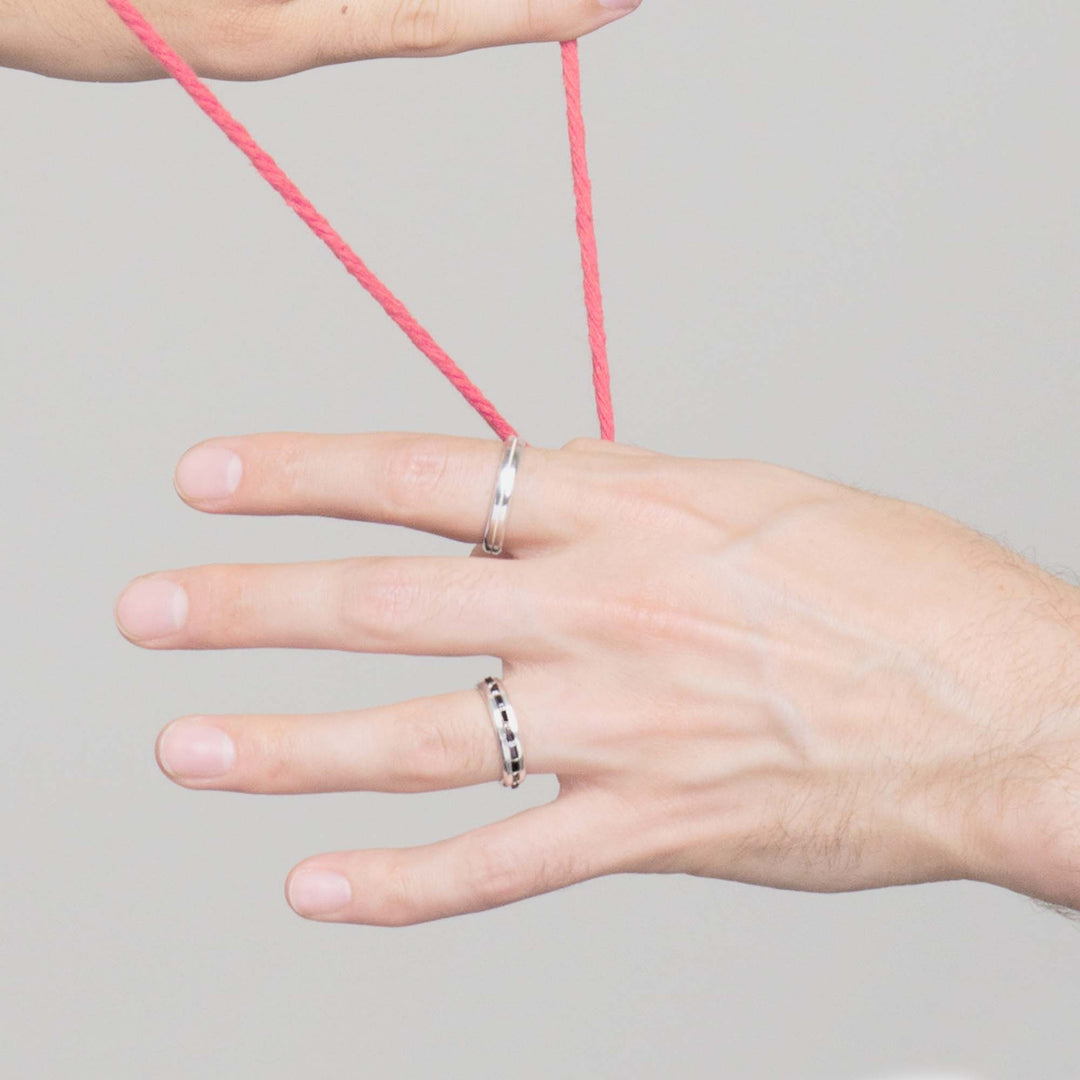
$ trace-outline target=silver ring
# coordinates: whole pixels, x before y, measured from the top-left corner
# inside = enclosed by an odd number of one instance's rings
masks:
[[[506,522],[511,494],[513,490],[520,457],[520,448],[517,436],[511,436],[503,442],[503,452],[497,475],[482,543],[484,551],[489,554],[498,555],[502,552],[506,529]]]
[[[526,776],[523,747],[521,741],[515,712],[510,704],[500,679],[488,676],[481,680],[477,685],[486,702],[498,739],[503,765],[502,784],[515,789]]]

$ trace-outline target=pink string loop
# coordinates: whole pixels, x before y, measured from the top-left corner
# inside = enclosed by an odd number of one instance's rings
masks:
[[[245,154],[256,169],[379,304],[424,355],[428,357],[501,439],[517,433],[514,429],[400,301],[367,266],[242,125],[199,78],[191,67],[172,49],[129,0],[106,0],[110,7],[215,124]],[[584,279],[585,298],[595,393],[602,438],[612,439],[614,435],[598,267],[580,97],[580,79],[576,41],[561,43],[579,241]]]
[[[584,125],[581,102],[580,75],[577,41],[561,42],[564,87],[566,96],[568,129],[576,208],[576,221],[584,283],[584,292],[589,339],[592,361],[594,394],[602,439],[614,440],[614,420],[610,390],[610,380],[592,205],[591,188],[587,165]]]

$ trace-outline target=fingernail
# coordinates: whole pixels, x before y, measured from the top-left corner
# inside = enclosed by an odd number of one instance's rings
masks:
[[[176,720],[166,728],[160,740],[158,751],[162,766],[170,775],[180,779],[209,779],[219,777],[228,772],[235,763],[236,753],[235,745],[227,733],[218,728],[187,720]]]
[[[239,456],[229,449],[218,446],[199,446],[186,452],[177,465],[174,479],[177,490],[184,497],[198,500],[224,498],[234,493],[239,483],[242,472],[242,462]]]
[[[601,6],[615,11],[628,12],[639,6],[641,0],[598,0]]]
[[[127,587],[117,604],[116,617],[121,629],[130,637],[142,640],[158,638],[176,632],[185,624],[188,611],[188,602],[185,590],[176,583],[158,578],[150,578],[136,581]]]
[[[299,872],[293,876],[289,884],[288,897],[289,904],[297,914],[304,916],[316,916],[330,914],[342,908],[351,900],[352,894],[349,881],[339,873],[326,871],[309,870]]]

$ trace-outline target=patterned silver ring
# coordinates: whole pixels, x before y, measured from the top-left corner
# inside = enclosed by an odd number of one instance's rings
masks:
[[[526,776],[524,754],[515,712],[509,702],[503,685],[499,679],[489,676],[481,680],[477,685],[486,702],[498,740],[503,764],[502,784],[515,789]]]
[[[515,435],[504,440],[502,458],[498,470],[482,544],[484,552],[498,556],[502,551],[505,539],[506,523],[510,498],[513,491],[520,455],[519,440]]]

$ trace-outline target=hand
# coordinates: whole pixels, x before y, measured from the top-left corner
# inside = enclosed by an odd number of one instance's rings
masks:
[[[641,0],[213,0],[135,0],[137,7],[171,45],[201,76],[237,80],[268,79],[322,65],[387,56],[437,56],[500,44],[563,40],[582,36],[632,11]],[[163,77],[162,69],[103,0],[0,0],[0,66],[20,68],[55,77],[102,81],[126,81]]]
[[[329,853],[305,861],[289,877],[288,897],[299,913],[331,921],[398,925],[483,909],[615,871],[679,872],[796,889],[832,891],[955,878],[988,880],[1060,903],[1078,902],[1076,774],[1080,726],[1069,671],[1077,668],[1077,591],[981,535],[930,510],[756,462],[685,459],[583,438],[557,450],[524,447],[507,525],[506,557],[372,557],[287,566],[208,566],[153,574],[134,582],[118,601],[117,621],[130,640],[151,648],[311,647],[390,653],[499,656],[531,773],[555,773],[561,786],[557,799],[461,836],[410,849]],[[470,688],[395,705],[324,716],[187,716],[166,727],[157,744],[160,767],[184,786],[254,792],[419,791],[490,782],[502,776],[497,741],[479,692]],[[270,434],[209,440],[188,452],[177,467],[177,490],[194,508],[215,513],[310,514],[396,523],[475,544],[483,525],[501,449],[496,440],[379,433],[341,436]]]

